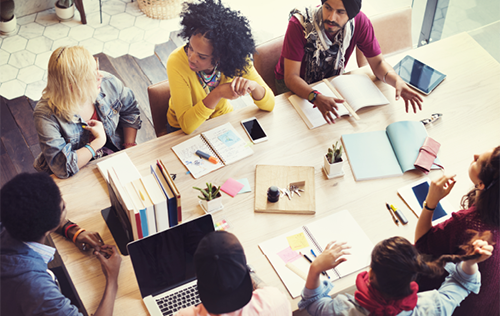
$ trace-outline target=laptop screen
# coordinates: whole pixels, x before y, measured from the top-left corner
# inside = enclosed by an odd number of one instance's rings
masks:
[[[154,296],[164,292],[195,279],[195,273],[193,257],[195,251],[201,239],[210,232],[214,231],[214,226],[211,214],[206,214],[191,221],[177,225],[166,230],[136,241],[131,242],[127,246],[134,269],[138,284],[143,298],[150,295]]]

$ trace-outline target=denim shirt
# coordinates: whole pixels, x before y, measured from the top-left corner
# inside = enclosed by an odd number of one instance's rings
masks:
[[[429,291],[418,293],[418,298],[417,305],[413,310],[407,311],[401,311],[397,316],[424,316],[451,315],[457,306],[468,296],[470,292],[479,293],[481,282],[481,276],[479,271],[472,275],[465,274],[461,267],[461,263],[455,264],[448,262],[445,268],[450,274],[438,290]],[[351,294],[338,294],[334,299],[328,295],[333,286],[331,282],[325,281],[317,288],[312,290],[304,288],[302,294],[302,298],[298,305],[300,309],[307,309],[310,315],[314,316],[361,315],[370,315],[369,311],[359,305],[359,304]]]
[[[79,171],[76,151],[88,144],[91,132],[82,128],[82,117],[78,114],[74,115],[72,121],[67,121],[63,118],[57,117],[48,106],[47,99],[41,99],[36,106],[34,113],[35,126],[37,130],[41,149],[41,154],[35,159],[34,166],[36,170],[54,173],[59,178],[67,178],[75,174]],[[103,125],[107,138],[117,148],[121,150],[123,141],[123,127],[129,127],[140,130],[141,125],[140,112],[137,102],[133,93],[129,88],[125,87],[121,81],[107,72],[101,71],[103,77],[100,91],[94,104],[98,116]]]

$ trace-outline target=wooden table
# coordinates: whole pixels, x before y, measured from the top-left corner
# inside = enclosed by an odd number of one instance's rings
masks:
[[[427,129],[430,136],[441,142],[440,158],[448,174],[457,174],[457,185],[448,198],[458,210],[460,197],[472,186],[466,172],[473,155],[500,144],[500,96],[497,91],[500,80],[500,65],[468,35],[463,33],[411,51],[409,54],[448,75],[447,79],[429,96],[425,98],[423,110],[415,114],[405,114],[403,101],[394,102],[394,89],[378,80],[374,82],[390,101],[389,105],[359,110],[360,122],[350,118],[338,119],[336,124],[309,130],[287,99],[289,94],[277,96],[275,110],[269,114],[252,106],[205,122],[196,132],[202,132],[230,121],[243,137],[244,133],[239,121],[255,115],[268,133],[269,141],[253,146],[254,155],[196,180],[186,173],[186,169],[172,152],[171,147],[194,136],[176,132],[140,145],[126,151],[143,176],[149,174],[149,165],[161,158],[171,173],[177,173],[176,183],[182,195],[183,220],[188,220],[203,214],[192,186],[203,186],[206,181],[220,185],[228,178],[247,178],[253,190],[256,164],[314,166],[316,189],[316,215],[267,214],[254,212],[254,192],[233,197],[223,194],[224,210],[213,215],[215,221],[226,220],[243,245],[249,262],[266,284],[280,288],[290,299],[293,309],[297,309],[298,299],[292,300],[282,282],[258,247],[259,243],[343,209],[348,209],[374,244],[383,239],[397,235],[403,236],[412,241],[417,219],[397,195],[397,189],[421,178],[423,174],[413,171],[398,177],[358,182],[353,179],[349,164],[344,165],[345,177],[327,180],[322,171],[323,157],[329,147],[338,140],[342,134],[381,130],[391,123],[402,120],[421,120],[435,113],[443,113],[443,117]],[[98,231],[107,245],[115,243],[99,211],[110,205],[105,183],[93,162],[70,179],[57,181],[66,203],[69,218],[88,230]],[[96,310],[104,290],[105,280],[98,260],[91,255],[79,251],[72,243],[53,233],[54,241],[86,309],[91,313]],[[129,256],[123,258],[119,280],[119,289],[115,307],[115,315],[142,315],[148,314],[142,302]],[[407,226],[395,226],[386,208],[384,202],[394,203],[402,209],[409,221]],[[335,293],[354,285],[355,274],[335,282]],[[370,69],[363,68],[353,71],[357,73],[367,73],[374,79]],[[388,60],[393,65],[402,58],[403,54]],[[432,171],[431,178],[440,176],[442,171]]]

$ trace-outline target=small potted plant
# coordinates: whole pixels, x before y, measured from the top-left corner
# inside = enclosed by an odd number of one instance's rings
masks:
[[[71,19],[74,15],[74,0],[57,0],[55,4],[56,15],[62,20],[67,20]]]
[[[344,174],[342,170],[343,165],[343,161],[342,156],[343,149],[342,145],[338,145],[338,141],[331,147],[333,148],[328,148],[328,151],[324,157],[324,170],[326,174],[329,179],[336,177],[343,176]]]
[[[12,32],[16,29],[17,23],[16,18],[14,14],[15,5],[13,0],[2,0],[0,3],[0,33],[3,34],[8,34]]]
[[[220,186],[218,187],[210,183],[206,183],[206,188],[202,189],[197,187],[192,188],[198,190],[202,193],[202,196],[198,196],[200,199],[200,204],[206,213],[210,213],[218,211],[223,208],[222,201],[222,196],[220,192]]]

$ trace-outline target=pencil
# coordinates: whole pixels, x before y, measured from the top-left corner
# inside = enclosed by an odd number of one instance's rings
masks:
[[[301,254],[303,253],[299,252],[309,263],[312,263],[312,260],[305,254]],[[326,273],[325,271],[320,272],[323,274],[321,275],[328,276],[326,277],[330,278]]]
[[[386,203],[386,206],[390,213],[393,219],[394,223],[398,226],[399,226],[399,221],[395,216],[393,211],[388,203]]]

